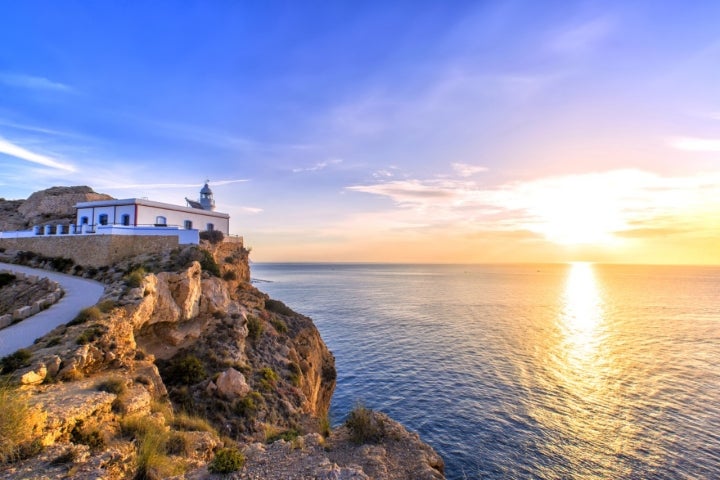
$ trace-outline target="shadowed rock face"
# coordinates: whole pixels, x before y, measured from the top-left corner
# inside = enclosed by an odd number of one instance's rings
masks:
[[[108,195],[94,192],[89,186],[74,186],[72,187],[54,187],[33,193],[27,200],[10,200],[0,199],[0,231],[23,230],[28,229],[35,225],[60,223],[65,224],[74,223],[76,219],[75,205],[80,202],[113,199]]]

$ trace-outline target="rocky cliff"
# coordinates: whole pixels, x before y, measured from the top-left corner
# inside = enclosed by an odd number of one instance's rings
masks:
[[[76,216],[74,206],[79,202],[112,199],[109,195],[97,193],[87,186],[75,186],[71,187],[54,187],[33,193],[27,200],[7,200],[0,198],[0,231],[25,230],[35,225],[54,224],[61,223],[66,224],[75,222]]]
[[[235,478],[442,478],[442,459],[418,438],[388,418],[371,412],[360,427],[347,426],[330,431],[326,416],[335,383],[334,360],[311,320],[257,290],[249,283],[248,252],[238,244],[220,243],[137,257],[104,270],[75,271],[107,282],[105,295],[97,305],[81,312],[76,319],[36,341],[31,348],[2,359],[0,367],[17,385],[0,385],[0,410],[17,413],[0,418],[0,478],[206,478],[213,472],[234,472]],[[358,439],[355,429],[376,426],[381,434]]]

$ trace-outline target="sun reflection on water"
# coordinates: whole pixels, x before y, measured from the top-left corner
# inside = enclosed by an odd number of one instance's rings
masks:
[[[550,478],[557,474],[558,462],[575,466],[565,472],[566,478],[580,478],[584,475],[574,470],[582,465],[590,471],[612,471],[621,476],[628,474],[617,466],[615,456],[628,448],[619,433],[624,431],[631,436],[632,425],[624,420],[625,413],[614,378],[622,367],[616,363],[612,351],[607,344],[609,328],[606,317],[606,299],[601,285],[597,278],[593,264],[579,262],[570,264],[562,292],[558,300],[558,309],[551,334],[546,339],[545,374],[537,378],[542,394],[551,397],[542,403],[551,407],[531,410],[533,417],[541,423],[546,431],[556,433],[541,447],[548,457],[555,459],[547,473]]]
[[[596,352],[598,328],[603,320],[603,304],[592,264],[581,262],[572,263],[569,271],[563,298],[563,307],[560,326],[564,336],[565,353],[568,359],[573,362],[587,365]]]

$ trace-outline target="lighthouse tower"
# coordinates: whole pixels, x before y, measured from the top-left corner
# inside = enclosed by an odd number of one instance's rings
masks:
[[[215,211],[215,203],[212,190],[208,186],[209,181],[208,179],[200,191],[200,195],[199,202],[203,210]]]

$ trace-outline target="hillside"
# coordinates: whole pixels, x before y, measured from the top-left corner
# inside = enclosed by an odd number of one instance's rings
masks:
[[[73,186],[71,187],[54,187],[33,193],[27,200],[7,200],[0,197],[0,231],[26,230],[36,225],[53,224],[65,224],[74,223],[76,219],[74,206],[79,202],[112,199],[109,195],[97,193],[87,186]]]

